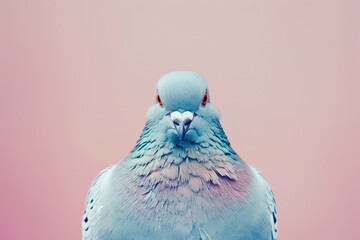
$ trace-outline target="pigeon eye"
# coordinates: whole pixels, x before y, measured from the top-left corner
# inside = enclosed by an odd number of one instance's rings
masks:
[[[202,101],[202,105],[205,106],[208,102],[209,100],[208,93],[206,92],[204,96]]]
[[[159,103],[160,107],[161,106],[163,105],[160,97],[158,93],[156,96],[156,102]]]

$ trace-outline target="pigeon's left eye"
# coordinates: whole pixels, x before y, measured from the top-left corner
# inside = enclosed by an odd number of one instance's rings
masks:
[[[158,93],[156,96],[156,102],[159,103],[160,107],[161,106],[163,105],[160,97]]]
[[[209,100],[208,93],[206,92],[204,96],[202,101],[202,105],[205,106],[208,102]]]

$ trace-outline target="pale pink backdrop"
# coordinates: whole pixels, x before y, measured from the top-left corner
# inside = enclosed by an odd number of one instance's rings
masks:
[[[235,149],[249,163],[261,170],[269,180],[277,199],[280,239],[288,240],[319,239],[360,239],[359,223],[360,207],[360,96],[360,1],[264,1],[136,1],[44,0],[36,1],[0,0],[0,240],[29,239],[73,240],[81,238],[81,220],[85,197],[92,180],[99,171],[123,158],[132,148],[143,127],[145,111],[153,103],[157,79],[166,72],[176,70],[195,70],[206,78],[210,87],[213,102],[222,114],[222,123]]]

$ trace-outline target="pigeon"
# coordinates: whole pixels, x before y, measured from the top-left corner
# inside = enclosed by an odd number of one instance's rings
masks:
[[[247,164],[233,149],[220,123],[220,116],[210,99],[210,93],[206,82],[198,73],[187,71],[178,71],[168,73],[161,77],[157,84],[155,102],[146,113],[146,124],[137,142],[127,157],[102,171],[93,181],[87,196],[82,222],[82,240],[118,240],[123,239],[178,240],[276,240],[278,235],[276,212],[276,204],[273,193],[263,175],[253,167]]]

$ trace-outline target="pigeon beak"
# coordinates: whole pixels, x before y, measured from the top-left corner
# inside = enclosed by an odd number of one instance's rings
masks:
[[[184,138],[194,117],[194,114],[188,111],[181,113],[179,111],[175,111],[170,114],[170,119],[171,119],[178,134],[179,138],[180,141],[184,140]]]
[[[184,138],[186,131],[184,124],[182,122],[179,124],[174,123],[176,130],[177,131],[179,136],[179,140],[181,140],[181,142]]]

